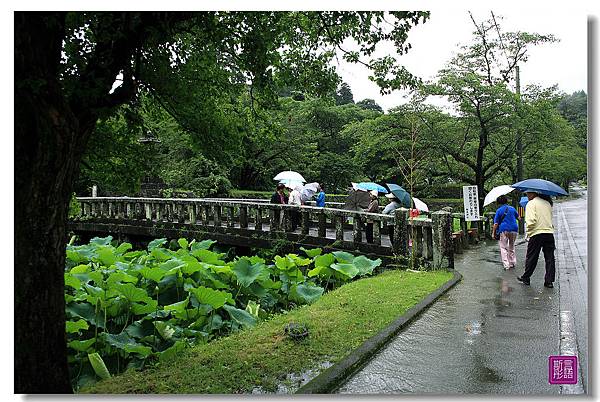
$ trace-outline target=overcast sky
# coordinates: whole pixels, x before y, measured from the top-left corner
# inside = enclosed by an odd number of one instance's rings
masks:
[[[528,84],[538,84],[546,87],[557,84],[560,90],[569,93],[580,90],[587,90],[587,14],[582,11],[570,11],[564,8],[532,11],[513,7],[509,9],[498,9],[491,10],[497,18],[502,15],[503,20],[499,23],[503,31],[521,31],[544,34],[552,34],[561,41],[530,47],[528,62],[521,65],[520,70],[522,89]],[[468,14],[469,8],[457,7],[453,9],[431,10],[431,17],[425,24],[421,24],[410,30],[407,38],[413,48],[399,59],[410,72],[424,79],[431,79],[459,49],[459,45],[471,44],[474,26]],[[394,91],[391,95],[380,96],[378,86],[368,79],[369,71],[362,65],[346,63],[340,57],[340,64],[336,65],[343,80],[350,85],[355,102],[370,97],[386,110],[390,108],[406,102],[404,91]],[[472,11],[477,23],[491,17],[490,11],[479,8]],[[386,48],[382,48],[381,54],[393,49],[391,44]]]

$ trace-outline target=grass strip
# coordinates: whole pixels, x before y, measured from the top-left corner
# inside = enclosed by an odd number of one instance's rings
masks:
[[[452,273],[444,271],[422,272],[388,271],[379,275],[349,283],[325,295],[312,305],[303,306],[259,324],[254,328],[185,351],[173,360],[143,371],[130,370],[118,376],[102,381],[82,391],[88,393],[154,393],[189,394],[212,393],[222,394],[249,393],[256,387],[260,387],[265,391],[276,391],[278,383],[284,380],[287,374],[304,372],[324,362],[336,363],[368,339],[383,329],[430,293],[452,278]],[[292,341],[284,335],[284,325],[291,322],[306,323],[310,332],[309,337],[299,342]]]

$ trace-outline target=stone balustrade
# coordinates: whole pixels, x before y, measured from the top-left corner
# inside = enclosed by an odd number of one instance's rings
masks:
[[[435,267],[453,267],[452,218],[450,213],[443,211],[433,212],[430,219],[409,219],[408,209],[397,209],[394,215],[345,210],[340,208],[272,204],[264,200],[230,199],[182,199],[111,197],[80,197],[81,213],[71,221],[80,230],[85,230],[95,224],[94,228],[109,228],[141,226],[152,228],[149,234],[157,235],[159,228],[181,228],[184,232],[197,231],[204,233],[236,236],[248,239],[284,239],[290,242],[308,246],[327,246],[379,255],[408,256],[412,248],[417,257]],[[365,226],[367,222],[373,224],[373,243],[366,243]],[[292,230],[293,214],[297,216],[297,230]],[[393,227],[393,241],[390,240],[390,227]]]

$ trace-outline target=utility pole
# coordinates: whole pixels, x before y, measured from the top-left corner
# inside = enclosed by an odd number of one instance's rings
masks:
[[[517,182],[523,181],[523,152],[522,135],[522,131],[518,125],[516,136],[517,136],[516,141],[517,165],[516,168]],[[520,107],[520,70],[518,65],[515,66],[516,76],[516,83],[517,105],[517,115],[519,115]],[[518,231],[519,234],[524,234],[524,216],[521,216],[521,219],[519,220]],[[518,205],[518,199],[517,202]]]
[[[520,129],[518,129],[517,132],[516,146],[517,158],[517,168],[516,166],[517,181],[523,181],[523,152],[522,137],[522,133]],[[520,72],[518,64],[515,68],[516,72],[516,92],[518,100],[517,106],[520,110]]]

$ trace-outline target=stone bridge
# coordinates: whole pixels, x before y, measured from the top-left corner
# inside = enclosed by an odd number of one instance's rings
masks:
[[[112,197],[80,197],[81,213],[69,222],[69,230],[84,237],[100,236],[110,234],[121,240],[164,238],[212,239],[224,244],[245,247],[276,248],[282,252],[298,252],[299,247],[321,247],[330,250],[344,250],[403,263],[413,249],[420,262],[432,268],[453,268],[454,252],[460,252],[467,239],[464,215],[440,211],[430,213],[427,218],[409,219],[408,209],[397,209],[394,215],[353,211],[341,209],[341,204],[328,203],[324,209],[310,205],[299,206],[272,204],[265,200],[211,199],[180,199]],[[367,243],[364,233],[364,223],[373,221],[373,243]],[[464,230],[458,233],[452,233],[452,219],[459,219]],[[299,215],[299,226],[292,231],[291,217],[294,213]],[[389,235],[391,226],[395,235],[392,242]],[[489,232],[489,219],[485,231]]]

